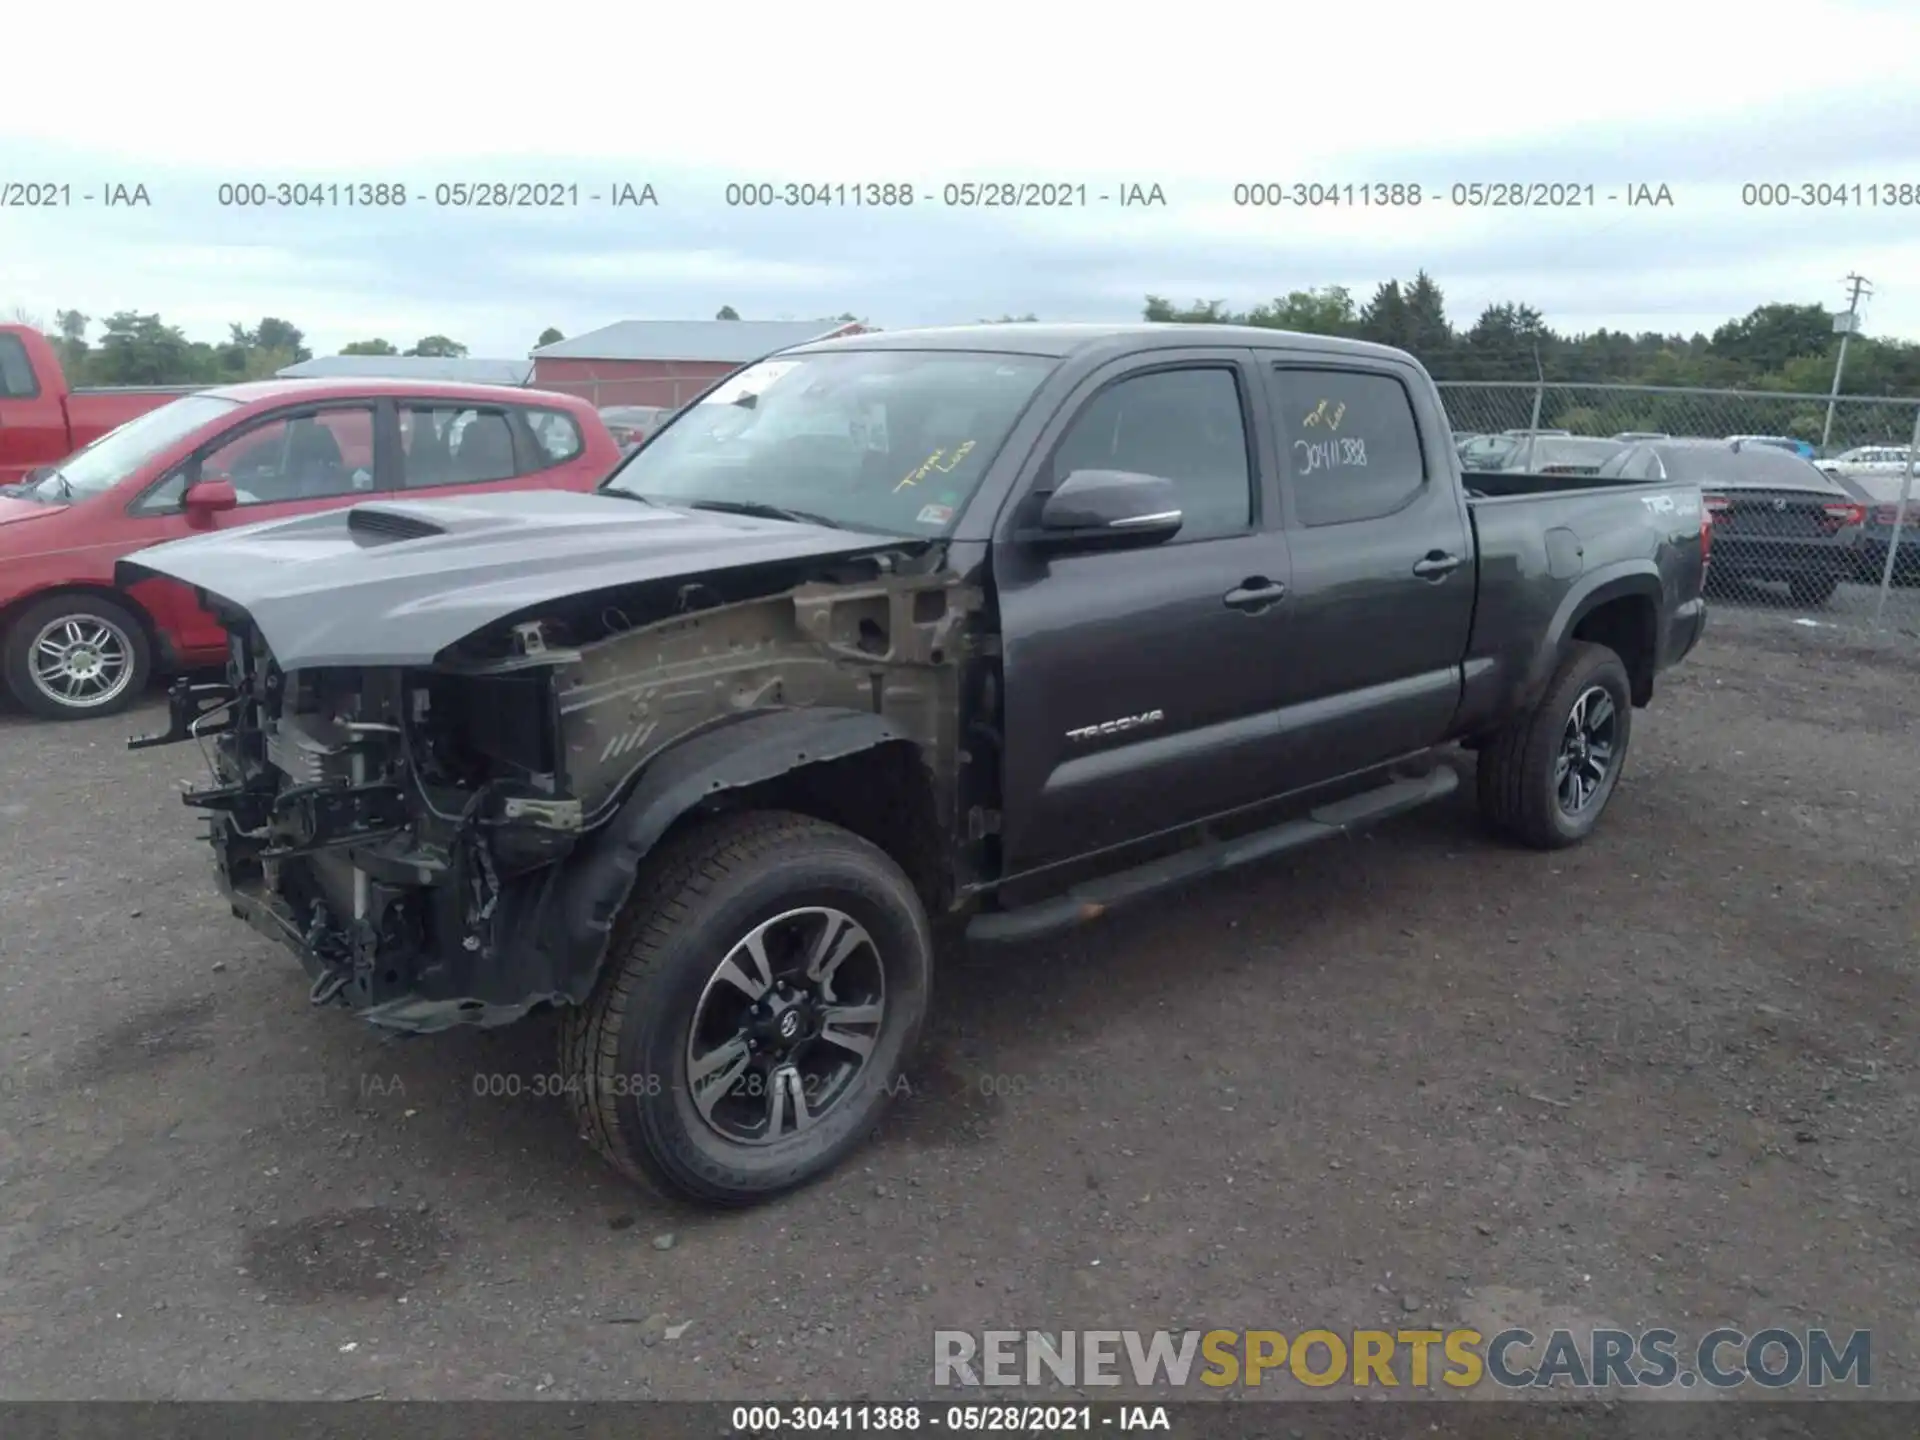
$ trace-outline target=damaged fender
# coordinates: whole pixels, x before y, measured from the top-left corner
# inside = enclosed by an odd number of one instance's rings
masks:
[[[684,740],[652,760],[615,816],[583,842],[568,865],[544,871],[539,890],[508,914],[502,949],[526,957],[557,982],[567,1001],[583,1003],[592,990],[609,947],[613,925],[633,889],[640,864],[677,820],[718,795],[772,780],[807,765],[844,758],[912,737],[883,717],[867,712],[835,709],[773,711],[750,715]]]

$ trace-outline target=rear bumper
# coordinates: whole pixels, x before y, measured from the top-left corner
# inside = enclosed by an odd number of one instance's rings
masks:
[[[1661,661],[1661,669],[1676,664],[1687,656],[1698,643],[1704,632],[1707,616],[1707,604],[1702,596],[1677,606],[1669,619]]]
[[[1831,540],[1754,538],[1728,535],[1716,528],[1712,543],[1710,566],[1724,578],[1781,579],[1809,575],[1823,577],[1851,573],[1860,547],[1855,539],[1840,544]]]

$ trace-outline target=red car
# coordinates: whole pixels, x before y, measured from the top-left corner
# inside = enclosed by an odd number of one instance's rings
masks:
[[[117,591],[112,579],[115,560],[138,549],[193,534],[345,506],[376,495],[405,490],[422,498],[501,489],[592,489],[618,463],[620,451],[590,403],[572,396],[491,386],[358,379],[268,381],[204,390],[181,397],[119,426],[31,482],[0,491],[0,674],[21,705],[44,718],[75,718],[113,713],[137,699],[151,674],[225,663],[226,633],[185,586],[160,580]]]

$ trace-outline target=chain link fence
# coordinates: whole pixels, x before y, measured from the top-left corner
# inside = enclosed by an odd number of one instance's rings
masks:
[[[1920,478],[1910,471],[1920,453],[1920,400],[1742,391],[1553,383],[1440,381],[1440,387],[1465,467],[1471,470],[1527,469],[1564,473],[1592,472],[1639,440],[1748,437],[1742,448],[1761,457],[1732,463],[1705,456],[1665,465],[1677,480],[1700,477],[1715,517],[1707,591],[1713,603],[1787,610],[1814,623],[1871,625],[1920,640]],[[1629,478],[1658,479],[1643,453],[1623,462]]]

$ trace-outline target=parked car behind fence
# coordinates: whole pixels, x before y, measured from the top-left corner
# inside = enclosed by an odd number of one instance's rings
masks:
[[[1800,457],[1775,447],[1720,440],[1674,440],[1634,445],[1603,465],[1601,475],[1650,481],[1682,481],[1700,484],[1712,525],[1707,594],[1724,598],[1748,582],[1785,582],[1794,603],[1805,606],[1825,605],[1840,583],[1860,576],[1859,549],[1867,507],[1828,475]]]
[[[1863,583],[1878,584],[1885,575],[1894,585],[1920,584],[1920,529],[1916,529],[1916,511],[1920,509],[1920,476],[1910,481],[1904,470],[1894,474],[1837,474],[1832,477],[1847,493],[1866,508],[1865,522],[1857,549],[1857,579]],[[1895,544],[1896,529],[1898,551],[1890,576],[1886,564],[1889,548]]]
[[[675,412],[674,407],[660,406],[623,405],[602,407],[599,412],[622,453],[628,453],[650,438]]]
[[[1602,465],[1625,448],[1619,441],[1565,436],[1543,436],[1519,439],[1513,448],[1503,453],[1496,462],[1481,468],[1493,471],[1517,470],[1543,474],[1595,475],[1599,473]]]

